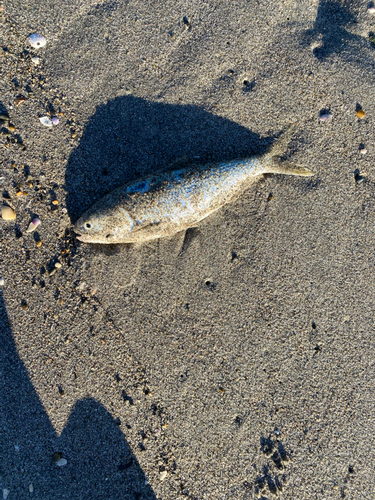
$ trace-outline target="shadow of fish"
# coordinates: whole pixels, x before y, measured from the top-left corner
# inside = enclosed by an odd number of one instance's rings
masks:
[[[130,183],[116,189],[102,198],[80,217],[74,228],[79,240],[84,242],[109,244],[118,243],[139,243],[163,237],[170,236],[193,226],[226,204],[235,200],[247,189],[256,176],[267,173],[308,176],[314,175],[309,169],[280,159],[280,155],[284,152],[295,128],[293,125],[265,154],[243,159],[215,163],[193,168],[187,168],[164,173],[158,173],[138,181]]]

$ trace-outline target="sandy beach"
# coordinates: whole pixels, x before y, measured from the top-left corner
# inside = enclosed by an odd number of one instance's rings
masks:
[[[17,218],[0,221],[0,489],[4,499],[245,500],[375,499],[375,445],[374,226],[375,7],[364,0],[211,0],[118,0],[101,2],[97,0],[4,0],[0,14],[0,113],[1,189],[3,206],[11,207]],[[95,245],[78,242],[72,228],[81,214],[105,194],[127,182],[183,163],[200,164],[249,156],[263,152],[292,122],[298,125],[285,158],[313,170],[312,178],[263,175],[239,198],[185,233],[139,245]],[[45,37],[45,47],[33,49],[27,40],[35,32]],[[41,221],[33,232],[26,231],[34,219]],[[55,125],[43,126],[41,118],[54,119]]]

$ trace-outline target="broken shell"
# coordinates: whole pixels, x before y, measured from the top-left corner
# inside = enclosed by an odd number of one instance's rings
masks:
[[[164,481],[166,478],[168,474],[168,472],[166,471],[162,471],[160,474],[160,481]]]
[[[46,39],[41,35],[36,33],[31,35],[30,35],[27,40],[28,42],[33,48],[38,49],[45,46],[46,44]]]
[[[50,127],[52,127],[52,121],[46,116],[39,118],[40,122],[45,126]]]
[[[324,122],[332,118],[332,114],[330,113],[325,113],[320,115],[319,120],[322,122]]]
[[[12,220],[16,219],[16,215],[15,211],[10,207],[8,206],[2,206],[1,213],[3,220]]]
[[[52,119],[53,126],[54,125],[58,125],[59,121],[59,120],[55,115]]]
[[[36,218],[29,224],[29,225],[26,231],[27,232],[33,232],[40,223],[41,223],[40,219]]]
[[[40,58],[36,56],[35,56],[31,58],[31,62],[32,61],[34,65],[39,65],[40,63]]]
[[[359,118],[361,119],[365,117],[366,113],[362,110],[364,109],[358,109],[356,113],[358,117]]]

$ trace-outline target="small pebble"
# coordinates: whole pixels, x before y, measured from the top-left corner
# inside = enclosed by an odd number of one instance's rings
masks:
[[[362,148],[358,151],[362,154],[365,155],[367,153],[367,149],[366,148]]]
[[[14,132],[15,130],[15,126],[13,125],[9,125],[9,127],[8,127],[11,132]]]
[[[58,467],[62,467],[65,466],[67,464],[67,460],[63,458],[62,458],[56,462],[56,465],[60,466]]]
[[[52,203],[54,205],[58,205],[59,203],[59,201],[57,200],[53,200]]]
[[[21,306],[21,308],[25,310],[28,309],[28,303],[27,305],[26,301],[22,301]]]
[[[332,118],[332,114],[330,113],[325,113],[321,115],[320,114],[319,120],[322,122],[324,122]]]
[[[42,241],[40,240],[39,239],[36,243],[36,245],[38,248],[42,246]]]
[[[4,279],[2,278],[0,278],[0,285],[1,287],[4,286]]]
[[[375,14],[375,7],[371,6],[373,7],[369,7],[368,10],[368,12],[371,14]]]
[[[55,263],[55,268],[61,268],[62,266],[62,264],[58,262]]]
[[[15,451],[18,452],[19,452],[20,449],[18,445],[13,446],[15,447]]]
[[[42,124],[43,125],[47,127],[52,127],[52,121],[46,116],[44,116],[40,118],[39,119]]]
[[[20,189],[18,192],[17,190],[16,196],[19,197],[23,195],[23,193]]]
[[[365,117],[366,113],[361,109],[359,109],[356,113],[358,117],[359,118],[361,119]]]
[[[32,493],[33,493],[34,489],[33,485],[34,484],[30,483],[29,488],[29,492]]]
[[[7,499],[10,492],[9,490],[5,488],[4,490],[3,488],[3,500],[6,500]]]
[[[38,49],[44,47],[46,44],[46,39],[41,35],[36,33],[31,35],[30,35],[27,40],[28,42],[33,48]]]
[[[40,219],[36,218],[32,220],[32,221],[29,225],[26,231],[26,232],[30,232],[29,233],[34,231],[38,225],[40,225],[41,222]]]
[[[40,58],[36,56],[35,56],[31,58],[31,61],[34,63],[32,64],[39,65],[40,63]]]
[[[164,471],[160,473],[160,481],[164,481],[168,474],[168,472],[166,471]]]
[[[1,215],[3,220],[12,220],[16,219],[16,214],[15,212],[11,207],[7,206],[3,206],[1,210]]]
[[[59,120],[55,115],[52,119],[53,126],[54,124],[55,126],[59,124]]]

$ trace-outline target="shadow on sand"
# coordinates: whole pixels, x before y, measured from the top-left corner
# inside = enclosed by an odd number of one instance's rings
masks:
[[[35,498],[46,499],[116,498],[130,500],[157,500],[150,486],[145,485],[145,477],[123,434],[111,416],[101,404],[91,398],[78,401],[72,411],[67,424],[59,438],[55,432],[36,392],[31,383],[24,365],[18,356],[2,296],[0,294],[0,370],[1,376],[0,405],[0,489],[7,489],[10,493],[9,498],[27,498],[30,494],[28,485],[33,484]],[[52,455],[58,451],[68,462],[63,468],[52,462]]]
[[[173,105],[149,102],[132,96],[117,97],[105,105],[99,106],[89,123],[76,150],[72,154],[67,164],[65,185],[68,192],[67,201],[68,212],[73,222],[95,201],[111,190],[133,179],[145,176],[161,169],[165,170],[178,168],[175,163],[182,159],[187,163],[205,163],[209,161],[232,159],[263,152],[272,141],[273,137],[265,139],[243,127],[227,119],[216,116],[196,106],[188,105]]]
[[[370,42],[370,38],[366,38],[351,32],[352,28],[357,22],[357,14],[363,7],[363,2],[358,2],[358,0],[320,0],[313,29],[306,30],[303,36],[303,42],[309,44],[315,43],[316,47],[313,50],[313,55],[320,61],[325,61],[335,54],[339,55],[343,61],[374,70],[374,46]]]

